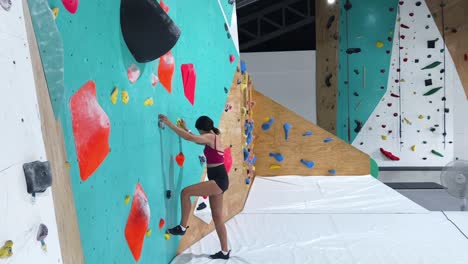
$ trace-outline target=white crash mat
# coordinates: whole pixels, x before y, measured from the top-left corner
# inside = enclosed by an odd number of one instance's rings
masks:
[[[259,177],[257,176],[251,189],[243,213],[428,213],[427,210],[371,176],[291,176]]]
[[[466,264],[468,259],[468,241],[441,212],[423,214],[287,214],[240,214],[227,222],[229,242],[232,253],[229,261],[212,260],[206,255],[219,251],[220,247],[217,235],[213,232],[174,259],[173,264],[192,263],[232,263],[239,264],[252,263],[305,264],[310,263],[325,264],[407,264],[411,263],[430,264]]]
[[[468,236],[468,213],[467,211],[459,212],[453,211],[447,212],[446,210],[445,214],[453,223],[453,224],[457,226],[460,231],[461,232],[467,236]]]

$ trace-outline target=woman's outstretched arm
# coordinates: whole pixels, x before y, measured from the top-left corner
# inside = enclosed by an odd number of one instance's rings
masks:
[[[203,136],[199,136],[192,134],[185,130],[174,125],[167,117],[167,116],[160,114],[159,117],[162,121],[178,135],[184,139],[198,144],[207,144],[209,143],[209,139],[207,137]]]

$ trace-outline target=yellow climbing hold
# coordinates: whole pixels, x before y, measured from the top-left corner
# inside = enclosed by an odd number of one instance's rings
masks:
[[[58,16],[59,12],[59,8],[57,7],[56,7],[51,10],[53,14],[54,18],[54,21]]]
[[[412,123],[406,118],[404,118],[405,123],[409,124],[407,125],[412,125]]]
[[[114,88],[111,94],[111,101],[113,105],[114,103],[114,106],[117,102],[119,90],[118,87],[114,87]]]
[[[384,46],[384,43],[380,41],[377,41],[376,43],[376,47],[381,48]]]
[[[47,246],[44,242],[44,244],[42,244],[41,249],[45,252],[47,252]]]
[[[5,258],[11,257],[13,254],[12,247],[13,249],[13,241],[9,240],[4,243],[4,244],[0,249],[0,259]]]
[[[419,115],[418,118],[419,119],[423,119],[426,118],[422,115]]]
[[[272,165],[270,165],[270,169],[279,169],[282,167],[280,165],[274,164]]]
[[[411,150],[414,152],[416,149],[416,145],[412,145],[414,146],[411,146]]]
[[[71,164],[67,161],[66,160],[65,165],[66,169],[69,170],[71,169]]]
[[[165,233],[167,234],[165,234],[165,239],[168,240],[170,239],[170,234]]]
[[[382,140],[387,140],[387,136],[385,135],[383,135],[381,136]]]
[[[148,229],[146,233],[146,236],[149,237],[150,237],[152,233],[152,229]]]
[[[121,99],[123,104],[128,104],[129,100],[129,96],[128,91],[122,91],[121,95]]]
[[[144,106],[153,106],[154,103],[153,98],[149,97],[151,98],[147,98],[144,102]]]
[[[129,202],[131,197],[129,196],[131,195],[126,195],[124,200],[125,204],[128,204]]]

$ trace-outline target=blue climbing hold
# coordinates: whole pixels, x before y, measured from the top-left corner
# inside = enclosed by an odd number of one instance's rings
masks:
[[[241,72],[243,75],[246,71],[247,70],[245,61],[241,60]]]
[[[275,121],[274,118],[270,118],[268,122],[266,122],[263,124],[262,125],[262,129],[265,131],[269,130],[274,121]]]
[[[282,162],[284,159],[284,157],[279,153],[275,153],[271,152],[270,154],[269,152],[269,156],[275,158],[278,162]]]
[[[289,135],[290,130],[292,126],[288,123],[285,123],[283,126],[285,133],[285,140],[288,141]]]
[[[248,186],[250,183],[250,179],[248,176],[245,180],[245,182]]]
[[[335,169],[330,169],[332,170],[328,170],[329,174],[336,175],[336,173],[337,173]]]
[[[323,142],[325,143],[328,143],[334,140],[332,139],[334,138],[327,138],[326,139],[325,138]]]
[[[252,166],[256,163],[257,157],[256,155],[253,155],[253,157],[251,161],[251,164]]]
[[[313,168],[315,165],[316,164],[312,161],[308,161],[308,160],[301,159],[301,163],[305,165],[305,166],[309,168]]]
[[[303,136],[309,136],[313,135],[312,131],[308,131],[304,133]]]

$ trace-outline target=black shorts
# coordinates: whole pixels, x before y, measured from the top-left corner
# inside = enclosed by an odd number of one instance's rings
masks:
[[[228,189],[229,185],[229,180],[227,171],[224,164],[215,167],[211,167],[207,168],[207,175],[209,180],[213,180],[220,188],[223,192],[223,193]]]

